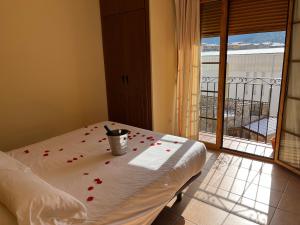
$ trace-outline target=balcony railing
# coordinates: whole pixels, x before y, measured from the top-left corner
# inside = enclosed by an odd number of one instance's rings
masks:
[[[224,112],[224,126],[223,134],[225,135],[237,137],[260,142],[270,143],[272,137],[275,136],[280,92],[281,78],[258,77],[252,78],[238,76],[238,77],[229,76],[226,81],[225,95]],[[203,132],[215,133],[216,131],[217,110],[218,94],[218,78],[213,76],[206,76],[201,78],[200,119],[200,131]]]

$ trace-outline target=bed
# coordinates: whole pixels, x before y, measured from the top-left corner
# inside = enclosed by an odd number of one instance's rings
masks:
[[[203,143],[198,142],[175,136],[162,134],[134,127],[108,121],[95,124],[28,146],[7,152],[9,155],[31,168],[32,171],[51,185],[72,195],[86,206],[88,214],[88,220],[84,223],[88,225],[113,224],[141,225],[151,224],[167,203],[177,194],[181,197],[180,193],[182,188],[200,173],[206,158],[206,149]],[[107,125],[113,129],[123,128],[130,130],[127,155],[119,156],[112,156],[103,125]],[[0,217],[9,225],[16,225],[15,221],[3,205],[0,205]]]

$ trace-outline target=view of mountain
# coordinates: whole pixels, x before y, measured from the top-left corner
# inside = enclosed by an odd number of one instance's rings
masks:
[[[251,34],[235,35],[229,36],[229,41],[228,39],[229,44],[236,43],[240,43],[259,44],[268,42],[275,43],[280,43],[284,44],[285,42],[285,32],[283,31],[281,32],[275,32],[257,33]],[[214,44],[219,45],[219,38],[217,37],[215,38],[203,38],[202,41],[203,44]]]

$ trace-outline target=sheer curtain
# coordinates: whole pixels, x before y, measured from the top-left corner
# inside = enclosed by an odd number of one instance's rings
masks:
[[[193,139],[198,139],[199,128],[199,97],[200,75],[200,0],[175,0],[177,41],[178,45],[178,69],[176,87],[176,115],[175,126],[177,135]]]

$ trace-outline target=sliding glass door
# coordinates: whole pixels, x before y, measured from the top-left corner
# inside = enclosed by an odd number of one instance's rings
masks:
[[[265,32],[229,35],[228,39],[227,54],[227,62],[225,92],[225,99],[223,119],[223,146],[224,148],[270,158],[274,157],[272,142],[275,138],[278,114],[279,102],[285,44],[285,31],[276,31],[274,32]]]
[[[255,0],[251,1],[243,0],[223,0],[219,1],[201,1],[201,64],[200,119],[199,139],[218,149],[222,149],[274,159],[275,153],[275,138],[277,133],[278,117],[280,102],[283,67],[284,57],[286,46],[286,32],[290,0]]]

